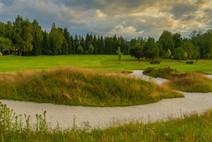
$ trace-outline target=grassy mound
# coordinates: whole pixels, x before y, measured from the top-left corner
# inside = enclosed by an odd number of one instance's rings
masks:
[[[108,142],[115,141],[113,142],[128,141],[159,141],[168,142],[173,141],[196,142],[202,141],[204,142],[208,142],[212,140],[212,132],[211,134],[212,126],[212,110],[209,110],[203,114],[199,115],[195,113],[190,115],[184,116],[184,118],[176,119],[170,119],[166,121],[145,124],[139,123],[132,123],[116,127],[112,127],[105,129],[98,129],[100,128],[90,129],[88,125],[88,127],[83,129],[79,129],[75,127],[71,129],[63,130],[58,126],[58,128],[52,128],[47,124],[46,119],[46,112],[42,115],[36,115],[36,121],[35,126],[31,125],[30,116],[23,116],[26,118],[24,119],[20,116],[18,116],[12,111],[5,106],[0,103],[0,135],[1,133],[0,142],[17,142],[22,141],[20,142],[49,141],[69,141],[86,142],[90,141],[95,142]]]
[[[205,77],[202,74],[198,73],[191,73],[179,72],[169,67],[163,68],[150,68],[152,67],[148,68],[143,72],[146,76],[147,75],[154,77],[158,77],[165,78],[171,80],[163,86],[169,86],[167,87],[172,89],[186,92],[212,92],[212,80]]]
[[[198,73],[188,73],[186,74],[179,76],[181,77],[177,76],[172,78],[171,81],[166,84],[167,85],[172,89],[178,90],[186,92],[212,92],[212,79],[210,79]]]
[[[112,76],[96,74],[88,71],[82,71],[70,69],[60,69],[58,70],[34,73],[18,73],[17,75],[6,77],[0,79],[0,91],[1,89],[0,98],[3,99],[8,99],[39,102],[73,105],[103,106],[116,106],[135,105],[149,103],[158,101],[164,98],[182,97],[182,95],[165,88],[159,87],[158,85],[154,84],[144,81],[131,78],[122,77],[118,76]]]

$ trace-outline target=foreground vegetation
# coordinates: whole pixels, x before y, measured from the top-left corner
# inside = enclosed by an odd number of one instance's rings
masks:
[[[31,57],[9,56],[4,56],[0,57],[0,72],[3,73],[22,71],[46,69],[55,68],[71,67],[82,68],[89,68],[102,71],[111,72],[119,72],[131,70],[143,70],[147,68],[148,67],[154,67],[158,68],[162,67],[166,67],[168,66],[179,71],[187,71],[185,72],[196,71],[203,72],[212,73],[212,60],[200,60],[194,64],[190,65],[186,65],[186,61],[180,61],[163,59],[160,64],[150,64],[149,60],[143,60],[137,61],[132,57],[128,55],[122,55],[121,59],[121,63],[119,63],[117,55],[68,55],[64,56],[41,56]]]
[[[84,71],[77,70],[71,69],[57,69],[59,70],[45,71],[34,73],[29,73],[23,72],[16,75],[5,75],[1,77],[0,83],[0,87],[1,91],[0,96],[1,99],[9,99],[25,101],[32,101],[39,102],[63,104],[71,105],[106,106],[116,106],[135,105],[156,102],[162,99],[167,98],[182,97],[182,95],[180,94],[146,81],[123,77],[119,76],[103,75],[93,72],[84,70]]]
[[[48,125],[46,121],[46,112],[43,113],[43,115],[36,115],[36,121],[33,125],[30,120],[30,116],[17,116],[13,111],[9,109],[4,105],[0,104],[0,142],[8,142],[6,141],[14,142],[20,142],[49,141],[62,142],[71,141],[75,141],[79,142],[82,141],[86,142],[89,141],[108,142],[115,141],[113,142],[126,141],[169,141],[200,142],[208,142],[212,140],[212,110],[209,110],[203,114],[199,115],[195,113],[191,115],[187,115],[181,118],[175,119],[170,119],[167,121],[161,121],[153,123],[143,124],[138,122],[116,127],[112,127],[105,129],[96,128],[92,129],[89,126],[82,129],[80,129],[74,126],[70,129],[62,130],[59,126],[56,128],[51,128],[51,125]]]
[[[148,67],[144,72],[144,74],[155,77],[159,77],[168,79],[171,80],[164,85],[174,90],[177,90],[185,92],[212,92],[212,79],[210,79],[204,76],[203,74],[192,72],[187,73],[183,72],[179,72],[169,67],[165,68],[154,68]]]

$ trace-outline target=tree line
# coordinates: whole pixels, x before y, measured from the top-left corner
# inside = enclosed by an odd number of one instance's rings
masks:
[[[55,23],[53,23],[50,32],[44,31],[37,20],[30,21],[28,18],[24,18],[20,16],[17,16],[14,22],[9,21],[6,23],[0,22],[0,54],[7,55],[14,54],[12,55],[26,56],[49,55],[57,55],[80,54],[117,54],[117,49],[124,54],[130,54],[138,59],[143,58],[153,59],[160,57],[164,58],[177,59],[183,59],[212,58],[212,29],[205,32],[198,31],[194,31],[190,34],[190,38],[182,38],[181,33],[172,33],[168,31],[163,31],[158,40],[158,41],[151,37],[145,39],[141,37],[137,38],[134,38],[129,41],[121,36],[109,36],[95,35],[89,32],[85,37],[78,35],[71,35],[67,28],[57,27]]]
[[[208,30],[207,32],[203,33],[200,31],[194,31],[188,36],[191,38],[182,38],[181,34],[179,33],[172,33],[168,31],[163,31],[158,40],[159,41],[155,41],[155,39],[151,37],[147,39],[140,38],[136,39],[132,39],[130,45],[131,45],[130,52],[131,55],[136,57],[139,61],[139,59],[144,57],[145,58],[154,59],[159,57],[171,59],[176,59],[180,60],[187,59],[200,59],[198,58],[211,59],[212,57],[212,30]]]
[[[26,19],[22,18],[21,16],[17,16],[14,22],[9,21],[6,23],[0,22],[0,52],[3,54],[13,54],[22,56],[51,55],[56,55],[79,54],[116,54],[116,50],[120,47],[123,53],[128,54],[129,47],[127,41],[122,37],[112,36],[114,37],[109,37],[97,36],[92,34],[88,34],[84,37],[79,35],[74,35],[76,36],[71,35],[67,28],[57,27],[55,23],[53,23],[50,32],[43,31],[37,20],[30,22],[30,20],[26,18]]]

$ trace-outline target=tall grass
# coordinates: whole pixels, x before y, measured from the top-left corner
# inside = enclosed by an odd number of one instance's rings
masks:
[[[112,127],[105,129],[93,128],[95,129],[81,129],[74,127],[71,129],[62,130],[59,126],[59,124],[57,128],[51,128],[51,125],[47,125],[45,116],[46,112],[42,115],[36,115],[37,120],[35,125],[31,125],[30,116],[17,116],[13,111],[9,109],[4,105],[0,104],[0,142],[34,142],[38,141],[53,142],[67,142],[71,141],[76,142],[112,142],[110,141],[118,142],[123,141],[127,142],[136,141],[142,141],[146,142],[153,141],[160,141],[167,142],[171,141],[196,142],[210,142],[212,139],[212,110],[209,110],[201,115],[194,113],[190,115],[186,115],[181,118],[173,119],[171,118],[167,121],[160,121],[153,123],[144,124],[137,122],[133,122],[129,124],[116,127]]]
[[[186,92],[212,92],[212,79],[210,79],[206,77],[199,73],[192,72],[188,73],[183,72],[179,72],[170,68],[171,67],[161,68],[150,68],[152,67],[148,68],[144,71],[144,74],[155,77],[160,77],[165,78],[170,80],[169,82],[164,85],[165,86],[174,90],[178,90]]]
[[[197,73],[188,73],[183,75],[182,75],[179,77],[173,77],[170,82],[167,83],[166,85],[167,85],[172,89],[178,90],[186,92],[212,92],[212,79],[210,79],[206,77],[201,74]]]
[[[119,76],[112,76],[104,75],[89,71],[76,70],[72,69],[57,69],[59,70],[45,71],[40,72],[24,74],[25,73],[19,73],[16,75],[5,77],[0,80],[0,91],[1,89],[0,98],[3,99],[10,99],[26,101],[44,102],[61,104],[74,105],[103,106],[116,106],[135,105],[149,103],[158,101],[164,98],[182,97],[182,95],[152,83],[136,79],[123,77]]]

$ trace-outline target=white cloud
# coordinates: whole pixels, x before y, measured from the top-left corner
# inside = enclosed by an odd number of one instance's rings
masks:
[[[114,27],[113,28],[112,30],[108,32],[108,35],[118,35],[123,36],[128,38],[131,37],[135,37],[142,36],[142,35],[144,31],[142,30],[143,31],[138,31],[135,27],[128,25],[129,26],[120,24]]]
[[[106,18],[106,14],[104,14],[101,10],[97,9],[99,10],[96,10],[96,17],[102,19]]]

